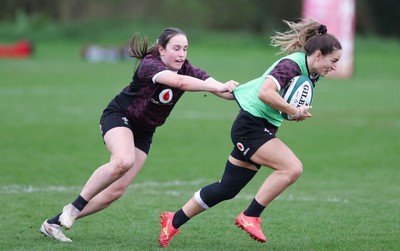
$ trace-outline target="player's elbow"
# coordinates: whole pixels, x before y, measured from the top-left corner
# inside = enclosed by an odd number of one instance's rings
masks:
[[[268,104],[268,101],[272,99],[270,97],[269,99],[269,94],[267,90],[265,90],[261,89],[258,93],[258,98],[265,103]]]
[[[265,99],[264,94],[260,91],[259,90],[258,97],[260,100],[264,100]]]
[[[175,81],[174,87],[182,90],[186,91],[190,90],[190,87],[188,79],[184,76],[178,75],[178,76]]]

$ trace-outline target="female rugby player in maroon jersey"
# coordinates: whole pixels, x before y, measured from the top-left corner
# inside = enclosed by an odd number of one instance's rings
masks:
[[[137,32],[133,37],[130,44],[130,55],[140,61],[129,86],[125,88],[111,101],[102,114],[100,121],[101,132],[106,146],[111,155],[109,162],[96,169],[86,183],[76,200],[64,207],[61,213],[50,219],[45,220],[40,229],[43,234],[47,236],[63,242],[72,242],[63,234],[61,226],[66,229],[70,229],[75,220],[97,212],[104,209],[123,195],[126,189],[141,169],[147,157],[155,129],[163,124],[179,99],[185,91],[205,91],[210,92],[222,98],[230,100],[234,99],[232,92],[239,84],[231,80],[224,84],[213,79],[204,70],[194,67],[187,59],[188,40],[184,32],[176,28],[167,28],[162,33],[155,44],[149,48],[147,37],[142,39]]]

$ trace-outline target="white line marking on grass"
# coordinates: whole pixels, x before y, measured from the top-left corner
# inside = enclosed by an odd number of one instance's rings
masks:
[[[162,182],[153,181],[149,181],[138,183],[133,183],[129,186],[134,188],[136,187],[140,188],[155,187],[172,187],[177,186],[175,187],[185,186],[198,185],[207,183],[207,181],[203,179],[197,179],[199,180],[187,181],[182,181],[178,180]]]
[[[64,192],[69,192],[80,191],[84,186],[59,186],[35,187],[31,185],[19,185],[15,184],[11,185],[0,186],[0,194],[26,193]],[[144,188],[150,188],[152,187],[156,188],[175,187],[192,186],[196,186],[207,183],[205,180],[199,179],[200,180],[188,181],[181,181],[179,180],[163,182],[152,181],[148,181],[140,183],[132,183],[127,189]],[[166,193],[168,191],[162,190]]]
[[[152,181],[147,181],[139,183],[133,183],[128,187],[128,191],[138,189],[144,189],[139,193],[151,195],[158,195],[171,196],[175,197],[194,193],[198,189],[202,186],[211,182],[201,179],[190,181],[183,181],[177,180],[164,182]],[[18,185],[10,185],[0,186],[0,194],[19,194],[59,192],[67,193],[74,192],[79,192],[83,188],[79,186],[51,186],[43,187],[28,185]],[[303,196],[299,196],[291,194],[283,194],[276,198],[277,200],[286,201],[322,202],[337,203],[349,203],[349,199],[336,197],[320,198]],[[254,198],[254,194],[238,194],[234,199],[251,200]],[[184,188],[188,186],[188,190]]]
[[[54,192],[67,192],[78,191],[82,187],[72,186],[56,186],[40,187],[36,187],[29,185],[24,185],[26,186],[20,185],[10,185],[6,186],[0,186],[0,194],[11,194],[15,193],[19,194],[24,193],[33,193]]]

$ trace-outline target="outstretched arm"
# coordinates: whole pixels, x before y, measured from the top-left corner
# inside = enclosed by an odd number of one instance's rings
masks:
[[[224,93],[218,92],[211,92],[215,95],[221,98],[228,100],[234,100],[234,96],[233,93],[229,92],[222,92]]]
[[[227,85],[229,91],[223,92],[211,92],[215,95],[221,98],[229,100],[234,100],[233,90],[239,85],[239,83],[233,80],[231,80],[227,82],[223,85]],[[210,78],[205,81],[214,81],[218,83],[220,82],[213,80],[215,79]]]
[[[157,82],[176,88],[186,91],[205,91],[215,93],[228,93],[233,91],[237,87],[238,83],[234,81],[229,81],[224,84],[211,78],[204,81],[204,80],[199,79],[189,76],[176,74],[175,72],[165,71],[156,78]]]

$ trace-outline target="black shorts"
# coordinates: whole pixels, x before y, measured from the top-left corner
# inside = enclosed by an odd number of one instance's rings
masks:
[[[265,119],[253,116],[248,111],[241,110],[233,124],[231,131],[231,138],[233,143],[235,147],[231,153],[231,156],[235,158],[252,164],[256,164],[257,167],[260,167],[260,165],[250,160],[251,156],[264,144],[270,140],[276,137],[275,135],[278,129],[279,128],[271,124]]]
[[[129,121],[126,116],[121,110],[117,102],[113,99],[104,111],[100,119],[100,128],[103,138],[106,133],[111,129],[117,127],[125,127],[129,128],[132,132],[134,136],[135,147],[141,150],[147,154],[149,153],[150,148],[155,130],[155,128],[148,128],[138,125],[133,122]]]

